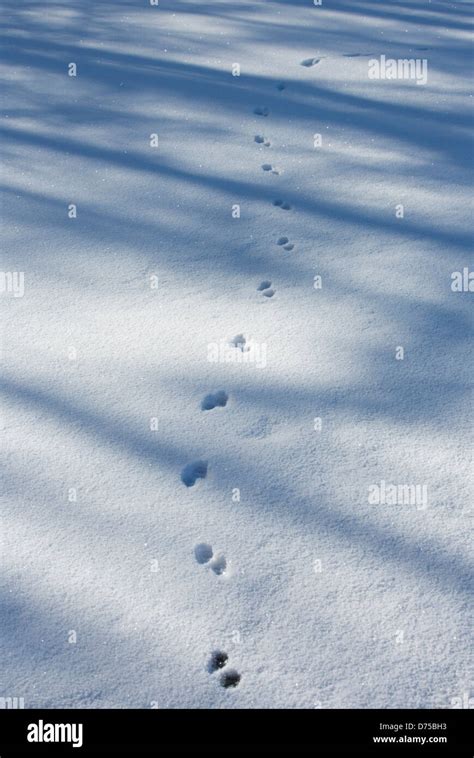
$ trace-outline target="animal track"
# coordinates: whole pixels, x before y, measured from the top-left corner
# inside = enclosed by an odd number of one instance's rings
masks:
[[[226,669],[221,674],[219,678],[220,685],[225,688],[235,688],[241,680],[241,676],[234,668],[224,668],[228,665],[229,657],[225,651],[219,650],[214,650],[207,665],[207,669],[210,674],[212,674],[222,669]]]
[[[286,237],[280,237],[277,241],[278,246],[283,246],[283,250],[290,251],[294,249],[294,244],[290,243],[288,238]]]
[[[229,669],[221,674],[220,681],[221,686],[225,688],[233,687],[237,687],[241,679],[241,675],[234,669]]]
[[[291,210],[291,205],[287,202],[280,199],[277,199],[273,201],[273,205],[279,207],[280,207],[284,210]]]
[[[249,350],[249,346],[247,345],[247,341],[244,335],[240,334],[241,335],[237,335],[229,341],[229,344],[239,349],[243,352]]]
[[[212,546],[206,543],[199,543],[194,549],[194,553],[196,560],[200,565],[204,565],[212,570],[218,576],[225,574],[227,567],[227,562],[225,557],[222,553],[214,554]]]
[[[263,144],[263,145],[268,147],[271,146],[271,143],[265,136],[261,135],[257,135],[254,137],[254,141],[259,144]]]
[[[269,115],[269,111],[268,107],[264,106],[259,106],[254,109],[254,114],[261,116],[267,117]]]
[[[202,479],[206,478],[208,465],[207,461],[199,460],[185,466],[181,474],[181,481],[188,487],[193,487],[198,479]]]
[[[211,654],[211,658],[208,664],[208,670],[210,674],[224,667],[228,661],[228,654],[224,651],[216,650]]]
[[[275,290],[271,288],[271,282],[264,279],[258,287],[257,290],[261,292],[265,297],[270,298],[275,294]]]
[[[205,411],[213,409],[217,407],[225,407],[229,399],[227,393],[222,390],[217,391],[217,392],[209,394],[204,398],[201,404],[201,409]]]
[[[281,170],[275,167],[274,167],[270,164],[264,164],[263,163],[262,168],[265,172],[271,172],[272,174],[279,175],[281,174]]]
[[[300,65],[306,67],[311,67],[318,64],[320,62],[321,58],[316,58],[312,57],[314,58],[308,58],[302,61],[301,61]]]
[[[220,575],[225,574],[227,567],[227,562],[225,556],[221,554],[213,557],[213,559],[209,562],[209,566],[215,574]]]
[[[284,83],[280,82],[276,85],[277,90],[282,91],[286,88],[286,85]]]
[[[200,543],[195,547],[194,551],[196,559],[199,564],[204,564],[208,562],[212,559],[213,553],[212,547],[206,543]]]

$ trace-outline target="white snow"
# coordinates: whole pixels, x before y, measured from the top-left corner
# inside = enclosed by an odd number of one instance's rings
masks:
[[[473,692],[472,646],[471,321],[472,293],[451,291],[451,274],[472,264],[469,195],[472,179],[469,34],[472,5],[466,2],[324,0],[319,8],[309,0],[160,0],[158,7],[145,2],[5,0],[2,272],[24,272],[24,297],[2,288],[2,381],[3,459],[0,697],[25,697],[25,707],[296,708],[450,708],[454,697]],[[428,81],[368,79],[368,60],[380,57],[428,59]],[[427,485],[428,503],[369,504],[370,486]],[[235,670],[241,677],[236,686],[220,687],[222,675]],[[211,661],[217,650],[228,655],[222,669]]]

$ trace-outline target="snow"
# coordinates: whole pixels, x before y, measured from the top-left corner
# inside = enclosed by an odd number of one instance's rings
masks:
[[[7,37],[4,49],[3,272],[24,272],[24,297],[2,291],[2,434],[3,461],[0,697],[25,697],[25,707],[212,708],[450,708],[453,699],[474,690],[472,662],[471,334],[471,293],[451,290],[451,275],[472,263],[469,194],[471,184],[469,2],[324,0],[319,8],[309,0],[131,2],[5,1]],[[428,59],[428,81],[369,79],[368,60],[379,57]],[[427,485],[427,503],[368,503],[369,487]]]

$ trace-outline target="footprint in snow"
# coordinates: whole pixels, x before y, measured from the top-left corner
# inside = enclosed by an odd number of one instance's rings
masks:
[[[210,674],[222,668],[227,664],[228,660],[228,655],[225,651],[219,650],[214,650],[211,655],[210,659],[207,667]]]
[[[291,210],[291,205],[287,202],[280,199],[277,199],[273,201],[273,205],[279,207],[280,207],[284,210]]]
[[[294,249],[295,245],[292,243],[290,243],[289,238],[285,236],[281,237],[277,240],[277,245],[282,246],[285,251],[290,251]]]
[[[190,487],[194,486],[197,480],[206,478],[208,465],[207,461],[199,460],[185,466],[181,474],[181,479],[185,486]]]
[[[241,679],[241,675],[234,669],[230,668],[226,668],[229,658],[228,654],[224,651],[220,650],[216,650],[212,652],[211,657],[207,665],[207,669],[210,674],[212,674],[222,669],[226,669],[222,673],[219,679],[221,686],[225,688],[236,688]]]
[[[227,567],[227,562],[225,556],[221,553],[214,554],[212,546],[206,543],[200,543],[195,547],[194,552],[196,560],[200,565],[204,565],[212,570],[217,576],[225,575]]]
[[[202,400],[201,407],[202,410],[205,411],[211,410],[217,407],[225,407],[229,399],[227,393],[222,390],[217,391],[217,392],[209,394]]]
[[[220,683],[222,687],[227,688],[233,687],[234,689],[238,685],[241,679],[241,675],[234,669],[229,669],[222,673],[220,679]]]
[[[254,141],[258,144],[262,144],[267,147],[271,147],[271,143],[265,136],[261,135],[257,135],[254,137]]]
[[[271,282],[267,280],[263,280],[260,284],[257,289],[257,291],[262,292],[263,296],[270,298],[275,294],[275,290],[271,288]]]
[[[283,91],[286,87],[286,85],[282,82],[278,82],[280,83],[277,83],[276,87],[278,91]]]
[[[268,107],[264,106],[259,106],[254,109],[254,114],[261,116],[266,117],[269,115],[269,111]]]
[[[194,550],[196,561],[200,564],[205,564],[210,561],[213,556],[213,552],[212,548],[209,544],[205,543],[201,543],[196,546]]]
[[[263,171],[267,172],[271,172],[272,174],[279,175],[281,174],[281,170],[280,170],[270,164],[266,163],[262,165],[262,167]]]
[[[237,335],[229,341],[229,345],[235,347],[243,352],[248,351],[250,347],[247,340],[243,334]]]
[[[306,67],[312,67],[320,62],[321,58],[317,58],[313,57],[312,58],[308,58],[301,61],[300,65]]]

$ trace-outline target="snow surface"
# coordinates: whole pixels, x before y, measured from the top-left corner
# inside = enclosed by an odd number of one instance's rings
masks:
[[[2,380],[3,464],[0,697],[24,697],[26,707],[363,708],[448,707],[474,691],[472,660],[472,509],[469,486],[472,406],[471,293],[451,291],[451,274],[469,265],[471,161],[470,28],[472,5],[466,2],[324,0],[320,8],[308,0],[161,0],[155,8],[142,1],[5,0],[3,167],[3,272],[24,272],[24,297],[3,291]],[[368,79],[368,60],[379,56],[428,59],[428,82]],[[369,504],[369,486],[382,483],[427,486],[428,504]],[[236,686],[223,687],[221,678],[230,669],[241,675]],[[70,62],[77,64],[77,77],[67,76]],[[77,205],[77,218],[68,218],[68,205]]]

